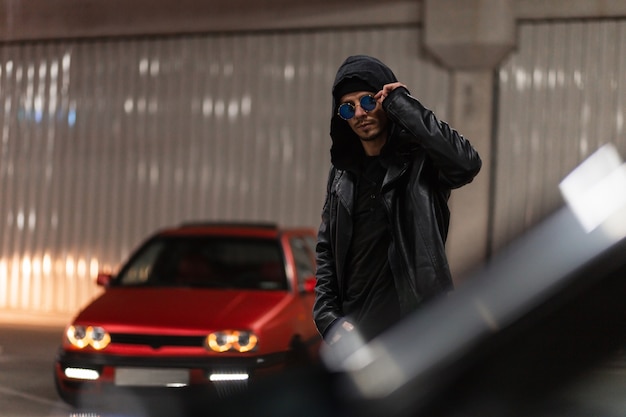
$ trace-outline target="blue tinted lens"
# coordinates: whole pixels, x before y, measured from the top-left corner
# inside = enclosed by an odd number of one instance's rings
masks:
[[[342,118],[346,120],[351,119],[355,114],[355,108],[352,104],[348,103],[344,103],[339,106],[338,111],[338,115]]]
[[[350,103],[344,103],[339,106],[338,110],[338,114],[342,119],[348,120],[355,116],[356,109],[355,106]],[[373,111],[376,107],[377,103],[373,95],[366,95],[359,100],[359,104],[362,109],[366,112]]]
[[[360,105],[363,109],[364,111],[368,112],[374,110],[376,107],[377,103],[374,97],[370,95],[365,95],[367,96],[363,96],[360,100]]]

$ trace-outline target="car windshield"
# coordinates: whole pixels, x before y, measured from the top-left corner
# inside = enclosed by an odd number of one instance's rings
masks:
[[[141,248],[120,272],[112,285],[119,286],[184,287],[265,290],[287,290],[287,283],[282,253],[278,241],[267,239],[235,238],[227,237],[186,237],[161,237],[153,239]]]

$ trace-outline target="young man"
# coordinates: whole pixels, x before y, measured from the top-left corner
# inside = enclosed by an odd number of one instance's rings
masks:
[[[445,244],[449,222],[448,200],[451,190],[471,182],[482,166],[480,157],[470,143],[415,99],[387,66],[376,58],[359,55],[347,58],[338,70],[332,89],[334,110],[331,122],[331,166],[317,245],[316,299],[313,313],[318,330],[328,344],[334,344],[347,332],[357,331],[365,341],[373,338],[433,297],[451,290],[453,285],[445,252]]]

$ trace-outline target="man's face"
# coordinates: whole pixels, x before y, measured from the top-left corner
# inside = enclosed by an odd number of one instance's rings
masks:
[[[347,94],[341,97],[340,104],[349,103],[355,107],[355,115],[346,121],[359,138],[364,142],[368,142],[378,140],[386,140],[388,119],[386,114],[382,107],[381,103],[377,103],[375,108],[369,112],[364,110],[360,104],[361,98],[368,95],[374,95],[374,93],[366,91],[360,91]]]

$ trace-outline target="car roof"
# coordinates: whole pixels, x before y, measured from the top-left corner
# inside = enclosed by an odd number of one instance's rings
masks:
[[[158,232],[156,236],[196,236],[200,235],[204,236],[208,235],[231,236],[243,236],[261,238],[277,238],[284,233],[299,233],[313,235],[314,233],[313,229],[302,227],[282,227],[275,223],[263,222],[212,222],[195,221],[191,222],[184,222],[177,226],[167,228]]]

